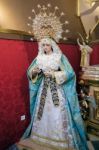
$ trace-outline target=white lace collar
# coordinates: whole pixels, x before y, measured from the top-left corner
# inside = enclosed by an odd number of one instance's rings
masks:
[[[60,65],[61,57],[61,55],[54,53],[47,55],[46,54],[38,55],[37,58],[37,64],[39,68],[43,70],[47,70],[52,69],[57,70]]]

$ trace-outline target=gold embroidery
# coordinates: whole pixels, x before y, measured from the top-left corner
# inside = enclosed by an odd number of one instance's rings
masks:
[[[35,143],[40,145],[43,146],[50,148],[54,150],[76,150],[73,148],[68,148],[64,147],[66,148],[60,147],[58,145],[58,147],[48,144],[47,144],[43,142],[38,141],[33,139],[30,140],[34,142],[35,142]]]
[[[40,138],[47,139],[45,140],[50,140],[56,142],[67,143],[69,142],[66,142],[65,138],[64,140],[59,140],[50,138],[36,134],[37,133],[32,132],[32,137],[34,135]]]
[[[56,107],[59,106],[59,99],[57,89],[56,82],[55,78],[49,77],[45,77],[44,79],[44,83],[41,95],[39,108],[37,117],[39,121],[40,119],[41,121],[42,114],[43,116],[43,111],[45,104],[47,93],[48,86],[50,85],[51,93],[53,102]]]

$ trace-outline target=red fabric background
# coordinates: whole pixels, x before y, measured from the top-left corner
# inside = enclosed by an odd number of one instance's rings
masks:
[[[5,40],[1,39],[0,42],[0,150],[3,150],[7,148],[7,146],[19,140],[30,120],[29,113],[29,101],[28,82],[26,74],[27,69],[30,64],[35,56],[37,55],[37,43],[35,42],[22,41],[14,40]],[[78,75],[80,59],[80,52],[77,45],[71,45],[61,44],[59,45],[63,52],[68,58],[76,73],[76,75]],[[99,45],[95,45],[94,48],[93,54],[91,57],[91,64],[99,64]],[[23,122],[20,118],[23,114],[24,116],[25,114],[26,118]]]
[[[90,61],[90,65],[94,65],[99,64],[99,43],[97,44],[95,44],[92,46],[93,50],[91,54]]]

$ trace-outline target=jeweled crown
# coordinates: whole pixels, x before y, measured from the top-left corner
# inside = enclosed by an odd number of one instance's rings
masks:
[[[49,37],[53,38],[57,43],[60,39],[67,40],[67,38],[62,36],[63,31],[64,32],[66,33],[71,32],[67,29],[63,30],[63,26],[64,24],[67,25],[69,24],[69,21],[66,21],[63,23],[60,21],[62,16],[66,15],[62,12],[61,12],[59,16],[56,15],[56,11],[60,10],[59,9],[56,5],[54,8],[54,11],[52,12],[50,11],[51,5],[52,4],[48,4],[46,8],[45,5],[42,6],[38,4],[37,6],[39,10],[39,12],[37,15],[34,9],[32,9],[32,13],[34,13],[35,17],[33,17],[29,16],[28,19],[32,21],[27,24],[27,25],[31,27],[32,28],[31,30],[33,31],[29,31],[29,33],[33,33],[35,39],[39,40],[45,37]]]

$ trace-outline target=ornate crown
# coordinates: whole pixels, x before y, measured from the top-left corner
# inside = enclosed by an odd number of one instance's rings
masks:
[[[34,13],[35,17],[33,17],[29,16],[28,19],[31,20],[31,23],[26,24],[32,28],[31,30],[33,31],[29,31],[29,33],[33,33],[35,39],[36,38],[37,40],[41,40],[39,39],[46,37],[50,37],[54,39],[54,40],[58,42],[60,39],[67,40],[67,38],[66,37],[62,37],[62,34],[63,32],[68,33],[69,31],[68,29],[64,29],[63,31],[63,27],[64,23],[65,25],[69,24],[69,21],[65,21],[63,24],[60,20],[63,15],[64,17],[64,13],[62,11],[58,17],[56,14],[56,12],[59,8],[56,6],[55,5],[54,12],[51,12],[50,10],[51,4],[48,4],[46,8],[43,4],[42,8],[41,5],[38,4],[37,6],[39,10],[39,12],[37,15],[34,9],[32,9],[32,13]]]

